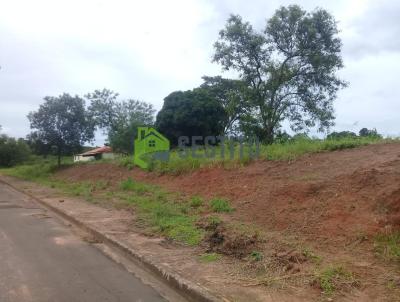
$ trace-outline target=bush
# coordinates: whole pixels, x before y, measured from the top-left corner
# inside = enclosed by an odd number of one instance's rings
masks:
[[[231,212],[235,209],[232,208],[227,200],[218,198],[213,198],[215,199],[210,200],[210,206],[213,211],[216,212],[220,213],[221,212]]]
[[[0,167],[10,167],[28,160],[31,153],[29,148],[27,144],[21,139],[17,140],[8,136],[4,134],[0,136]]]

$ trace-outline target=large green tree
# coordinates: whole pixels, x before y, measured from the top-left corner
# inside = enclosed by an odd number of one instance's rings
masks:
[[[215,99],[223,108],[225,112],[220,118],[223,128],[223,134],[234,134],[238,131],[239,121],[244,115],[249,114],[249,105],[246,101],[247,88],[244,82],[239,80],[226,79],[220,76],[211,77],[207,76],[203,77],[204,82],[200,87],[208,91],[209,95]]]
[[[155,111],[152,105],[148,103],[132,99],[124,100],[118,100],[118,94],[108,89],[104,89],[102,90],[97,90],[84,96],[90,101],[89,112],[98,128],[104,130],[110,144],[115,151],[130,154],[134,152],[134,140],[136,136],[138,126],[150,125],[154,125],[154,117]]]
[[[249,89],[248,99],[251,103],[254,111],[246,120],[255,127],[262,127],[262,137],[266,142],[271,143],[275,134],[284,120],[289,120],[293,130],[297,131],[310,127],[317,126],[321,131],[331,126],[334,120],[333,105],[338,90],[347,84],[336,76],[336,71],[343,67],[341,55],[341,41],[338,36],[336,21],[326,10],[318,9],[308,13],[295,4],[277,10],[261,32],[256,31],[248,22],[244,22],[240,16],[236,15],[230,16],[224,29],[220,31],[218,40],[215,44],[215,53],[213,57],[213,61],[220,63],[224,70],[232,70],[238,72],[240,79],[245,82]]]
[[[157,129],[159,130],[170,139],[172,145],[177,145],[179,136],[216,136],[222,134],[224,129],[225,111],[221,104],[205,89],[197,88],[197,89],[186,91],[179,91],[173,92],[166,97],[162,108],[157,115],[156,124]]]
[[[57,97],[52,97],[48,96],[44,98],[45,102],[41,105],[37,111],[29,113],[28,117],[31,128],[36,131],[36,135],[44,144],[56,147],[56,153],[58,157],[58,165],[61,165],[61,157],[70,153],[80,151],[84,143],[90,141],[94,138],[94,124],[86,109],[84,100],[78,96],[73,96],[65,93]]]

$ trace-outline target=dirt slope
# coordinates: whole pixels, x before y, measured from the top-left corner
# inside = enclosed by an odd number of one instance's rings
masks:
[[[116,183],[131,176],[137,180],[158,184],[170,190],[183,192],[192,195],[199,195],[209,198],[215,196],[228,198],[236,209],[234,216],[238,219],[251,222],[276,230],[288,230],[318,237],[346,237],[361,233],[372,234],[384,227],[398,227],[400,223],[400,144],[379,144],[354,149],[308,155],[292,162],[259,161],[235,170],[226,170],[222,168],[203,169],[189,174],[176,176],[147,173],[137,169],[131,171],[109,164],[85,165],[69,168],[59,172],[58,177],[74,181],[101,180]]]
[[[138,169],[130,170],[111,164],[88,164],[71,167],[58,172],[56,177],[70,181],[105,181],[111,186],[116,186],[120,181],[131,177],[139,181],[156,184],[172,191],[178,191],[188,195],[198,195],[208,198],[216,196],[228,198],[236,210],[227,216],[230,221],[235,222],[254,224],[269,236],[262,246],[257,247],[264,255],[268,263],[277,263],[280,277],[286,277],[288,273],[301,276],[289,287],[295,288],[294,296],[318,297],[320,289],[309,287],[312,278],[302,280],[302,276],[335,265],[345,266],[360,282],[358,287],[351,286],[350,292],[345,289],[349,284],[344,284],[345,290],[350,296],[345,295],[341,301],[400,301],[400,267],[377,257],[374,246],[374,239],[376,234],[400,228],[400,143],[373,145],[346,150],[307,155],[292,162],[257,161],[238,169],[211,168],[177,176],[148,173]],[[309,260],[304,262],[297,256],[290,256],[293,250],[300,250],[308,247],[318,255],[317,259],[322,259],[321,263]],[[253,263],[241,263],[238,276],[257,276],[261,268]],[[269,267],[267,274],[272,273]],[[389,285],[393,289],[388,291]]]

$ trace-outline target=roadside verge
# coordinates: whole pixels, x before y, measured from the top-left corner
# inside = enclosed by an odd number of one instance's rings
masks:
[[[45,207],[59,215],[66,220],[87,232],[97,241],[105,244],[117,249],[122,252],[141,267],[155,275],[158,279],[172,287],[190,301],[210,302],[228,300],[220,298],[215,295],[208,289],[192,281],[185,278],[181,275],[163,260],[163,256],[157,257],[132,246],[132,242],[138,242],[138,246],[146,246],[150,249],[152,244],[162,243],[160,238],[150,239],[145,242],[140,234],[128,234],[125,232],[121,222],[129,220],[123,212],[116,214],[106,209],[100,209],[99,207],[89,204],[81,204],[78,216],[78,210],[77,201],[57,198],[53,196],[49,197],[44,194],[35,194],[31,189],[27,190],[26,182],[0,175],[0,181],[21,192]],[[96,215],[93,214],[94,207],[96,207]],[[113,227],[108,229],[112,222],[114,222]],[[184,256],[176,254],[175,258]],[[180,252],[185,253],[184,249]]]

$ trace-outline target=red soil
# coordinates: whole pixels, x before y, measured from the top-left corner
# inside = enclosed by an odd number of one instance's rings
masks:
[[[198,195],[208,198],[215,196],[228,198],[236,209],[233,214],[233,219],[256,224],[269,230],[289,231],[293,234],[301,234],[311,239],[335,238],[335,241],[346,240],[349,236],[374,234],[383,228],[398,228],[400,224],[400,143],[371,145],[354,149],[306,155],[292,162],[258,161],[239,169],[209,168],[178,176],[149,173],[136,169],[130,171],[112,164],[80,165],[60,171],[57,176],[72,181],[104,180],[114,184],[130,176],[139,181],[157,184],[169,190],[182,192],[189,195]]]

